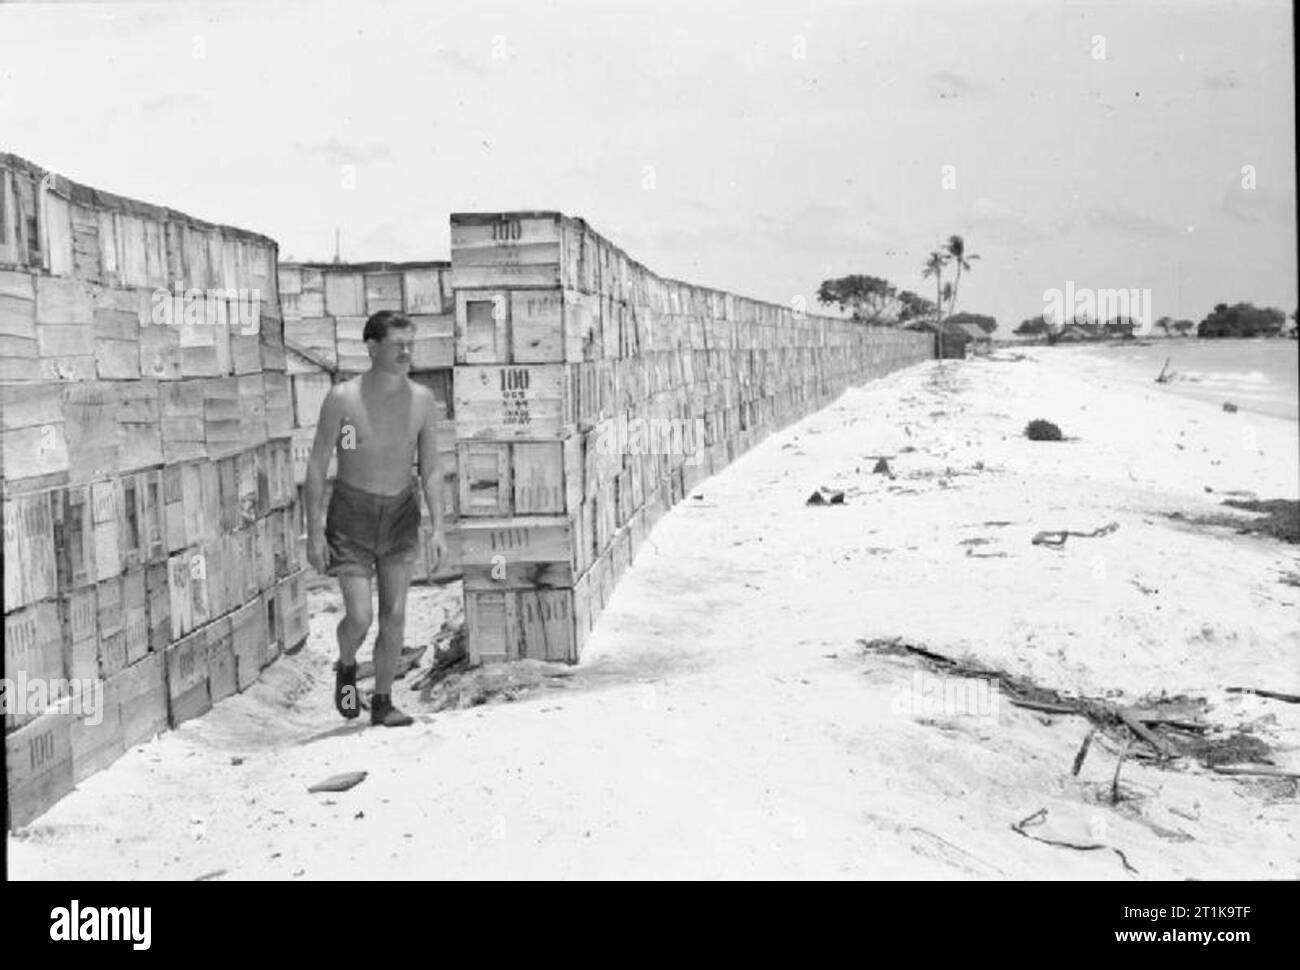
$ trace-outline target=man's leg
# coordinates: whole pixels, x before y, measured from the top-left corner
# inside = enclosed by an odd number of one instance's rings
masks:
[[[406,599],[413,568],[412,562],[400,561],[381,561],[378,568],[379,614],[379,629],[374,651],[375,687],[371,710],[371,724],[383,724],[387,726],[404,726],[413,722],[409,716],[392,706],[391,693],[397,661],[404,642],[404,627]]]
[[[338,579],[344,603],[344,615],[337,627],[340,665],[351,666],[355,664],[357,651],[364,641],[372,621],[371,586],[369,577],[362,575],[339,575]]]
[[[336,629],[340,658],[336,666],[335,701],[339,713],[350,720],[361,714],[360,698],[356,685],[356,654],[366,635],[371,624],[370,580],[368,575],[340,574],[338,578],[344,603],[344,616]]]
[[[396,666],[404,641],[404,630],[406,599],[414,565],[407,562],[382,562],[378,569],[379,629],[374,653],[375,673],[375,693],[390,694]]]

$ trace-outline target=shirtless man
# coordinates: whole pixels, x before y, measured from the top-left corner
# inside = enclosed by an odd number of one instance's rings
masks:
[[[435,569],[446,556],[436,437],[436,401],[430,390],[408,378],[414,339],[413,323],[400,313],[380,310],[367,320],[363,334],[373,364],[367,373],[333,386],[322,405],[305,482],[309,562],[316,570],[338,577],[346,613],[337,628],[339,660],[336,666],[335,706],[349,720],[361,714],[356,681],[356,654],[372,622],[370,574],[378,572],[379,628],[374,652],[375,688],[370,707],[372,725],[406,726],[414,720],[392,705],[391,692],[396,663],[403,643],[405,603],[418,541],[421,517],[419,493],[421,486],[433,520]],[[323,492],[331,455],[337,450],[338,466],[327,515],[322,516]],[[418,447],[419,481],[412,476],[412,457]]]

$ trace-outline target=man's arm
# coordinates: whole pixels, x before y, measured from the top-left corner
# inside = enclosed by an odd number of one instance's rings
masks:
[[[423,411],[424,416],[418,438],[418,458],[421,483],[431,518],[437,561],[434,565],[435,570],[441,568],[446,557],[442,488],[443,484],[438,447],[438,424],[437,419],[440,409],[433,394],[426,392],[427,398]]]
[[[325,549],[323,496],[327,473],[337,440],[342,416],[342,404],[338,388],[334,387],[327,394],[321,408],[304,484],[309,563],[317,570],[323,572],[327,566]]]

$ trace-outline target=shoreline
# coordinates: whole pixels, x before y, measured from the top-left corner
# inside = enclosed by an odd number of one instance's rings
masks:
[[[313,593],[310,640],[304,652],[269,669],[264,683],[118,761],[9,842],[11,878],[192,878],[221,868],[224,878],[645,878],[1240,879],[1300,877],[1293,781],[1220,777],[1191,761],[1167,771],[1135,758],[1123,764],[1119,804],[1108,803],[1123,733],[1099,733],[1078,776],[1069,771],[1088,723],[1001,704],[931,706],[916,659],[864,651],[860,642],[894,637],[1011,672],[1056,691],[1132,704],[1164,694],[1187,695],[1210,724],[1261,739],[1279,767],[1300,772],[1300,715],[1291,704],[1226,691],[1231,685],[1300,693],[1300,589],[1281,580],[1296,564],[1296,546],[1168,519],[1220,512],[1230,492],[1295,499],[1300,486],[1294,426],[1092,376],[1088,367],[1042,348],[1023,348],[1024,360],[931,361],[848,392],[825,409],[770,437],[667,513],[619,587],[565,685],[522,692],[514,702],[423,715],[408,733],[341,728],[329,695],[335,593]],[[426,643],[456,599],[456,587],[413,591],[408,645]],[[1140,874],[1128,873],[1111,852],[1073,852],[1029,841],[1010,827],[1043,808],[1042,836],[1119,847]],[[327,774],[360,768],[371,773],[355,790],[321,799],[304,789]],[[1031,540],[1044,529],[1088,533],[1114,522],[1117,530],[1050,549]],[[1039,416],[1059,423],[1068,441],[1028,442],[1019,432]],[[821,485],[846,491],[845,505],[808,507],[804,500]],[[883,454],[894,477],[871,474]]]
[[[1277,338],[1229,338],[1222,340],[1202,340],[1198,338],[1155,338],[1142,342],[1155,352],[1149,366],[1120,358],[1124,351],[1137,351],[1138,343],[1126,341],[1114,341],[1097,344],[1080,343],[1048,348],[1039,346],[1042,351],[1065,352],[1095,361],[1094,375],[1101,379],[1121,380],[1135,388],[1151,387],[1168,394],[1221,406],[1226,402],[1234,403],[1241,411],[1300,423],[1300,389],[1275,382],[1273,376],[1265,377],[1265,387],[1232,385],[1231,372],[1206,374],[1207,362],[1202,358],[1213,349],[1220,348],[1221,355],[1215,365],[1230,364],[1234,348],[1243,345],[1253,347],[1277,345]],[[1290,375],[1295,369],[1296,341],[1284,340],[1278,356],[1290,356],[1290,362],[1282,365]],[[1155,382],[1165,358],[1169,359],[1174,380],[1163,384]],[[1190,365],[1180,350],[1189,352],[1193,358]]]

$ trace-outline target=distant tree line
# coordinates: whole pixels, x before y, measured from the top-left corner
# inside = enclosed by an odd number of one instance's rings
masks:
[[[1197,327],[1198,336],[1206,338],[1271,336],[1277,336],[1286,326],[1286,314],[1281,310],[1274,308],[1258,308],[1247,302],[1240,302],[1230,306],[1220,303],[1213,310]]]
[[[961,236],[952,235],[945,246],[930,252],[921,272],[925,278],[934,277],[936,301],[931,301],[910,290],[901,290],[887,280],[876,276],[856,274],[823,281],[819,287],[817,297],[820,304],[836,306],[855,320],[874,325],[899,326],[924,322],[974,323],[989,332],[997,328],[996,320],[992,316],[970,313],[955,314],[954,309],[962,273],[972,271],[972,262],[980,257],[967,251],[965,241]],[[945,280],[944,275],[949,266],[953,271],[953,279]]]
[[[1153,324],[1167,336],[1174,334],[1185,336],[1195,330],[1197,336],[1202,338],[1275,336],[1287,329],[1287,315],[1277,308],[1259,308],[1248,302],[1240,302],[1234,305],[1218,304],[1199,324],[1187,319],[1176,320],[1165,315]],[[1101,323],[1078,317],[1063,325],[1048,323],[1041,314],[1024,320],[1012,331],[1017,335],[1027,337],[1044,337],[1049,344],[1068,339],[1095,340],[1133,337],[1138,326],[1131,318],[1119,317]],[[1296,313],[1291,314],[1293,332]]]

